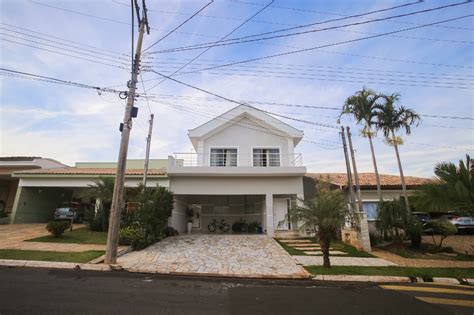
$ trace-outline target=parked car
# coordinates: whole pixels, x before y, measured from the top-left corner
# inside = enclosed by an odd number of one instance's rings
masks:
[[[85,207],[79,203],[77,202],[64,202],[55,210],[54,215],[54,219],[57,220],[69,220],[73,219],[74,224],[75,223],[81,223],[84,221],[85,211]]]
[[[447,220],[457,227],[458,228],[458,232],[462,233],[463,232],[474,231],[474,218],[470,216],[464,216],[452,211],[448,212],[436,213],[429,213],[433,215],[431,217],[436,216],[436,219],[443,220]]]
[[[419,223],[425,224],[432,219],[428,213],[420,212],[413,212],[412,214],[417,222],[421,222]]]

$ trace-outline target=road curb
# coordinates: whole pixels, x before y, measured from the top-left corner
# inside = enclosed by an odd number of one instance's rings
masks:
[[[108,271],[112,270],[110,266],[102,264],[100,265],[96,264],[84,263],[57,262],[40,261],[20,260],[16,260],[0,259],[0,266],[7,267],[17,267],[40,268],[67,269],[78,270],[104,271]]]
[[[356,282],[379,282],[377,283],[388,282],[392,283],[395,282],[411,282],[411,279],[408,277],[386,276],[375,276],[353,275],[317,275],[313,277],[313,280],[318,281],[333,281]]]

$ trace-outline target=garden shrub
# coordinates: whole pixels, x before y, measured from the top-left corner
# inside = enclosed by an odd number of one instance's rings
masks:
[[[371,246],[375,246],[379,244],[383,241],[383,238],[380,234],[371,232],[370,231],[369,235]]]
[[[107,209],[103,207],[100,207],[95,214],[93,218],[89,223],[89,226],[92,231],[96,231],[107,232],[108,230],[110,211],[110,209]]]
[[[62,235],[65,231],[67,229],[70,227],[70,222],[68,221],[51,221],[47,224],[46,228],[54,237],[58,238],[62,236]]]
[[[457,233],[457,228],[450,222],[446,220],[432,220],[428,222],[424,225],[425,231],[432,233],[433,243],[439,247],[437,248],[441,248],[443,242],[448,236],[453,235]],[[435,234],[440,235],[440,240],[438,245],[436,242],[436,240],[434,236]]]
[[[144,229],[137,225],[133,225],[120,229],[119,244],[122,245],[127,245],[131,246],[133,250],[140,250],[145,248],[160,239],[151,238],[147,237],[146,233]]]
[[[179,234],[177,230],[172,227],[168,226],[164,228],[163,233],[165,236],[166,237],[175,236]]]

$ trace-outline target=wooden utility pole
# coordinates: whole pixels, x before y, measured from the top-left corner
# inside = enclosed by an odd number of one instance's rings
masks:
[[[136,94],[136,87],[138,79],[143,38],[145,30],[146,18],[140,20],[140,25],[131,81],[129,83],[129,90],[127,96],[127,102],[124,115],[123,124],[121,124],[121,139],[114,187],[110,214],[105,261],[106,264],[115,264],[117,257],[118,242],[120,226],[121,210],[123,201],[124,183],[126,167],[126,161],[127,157],[130,134],[132,126],[132,112]]]
[[[146,188],[147,176],[149,163],[149,159],[151,140],[153,126],[154,114],[151,114],[150,116],[149,125],[149,129],[147,139],[146,154],[144,168],[143,184],[144,188]]]
[[[347,147],[345,135],[345,131],[343,126],[341,126],[341,136],[342,140],[345,159],[348,182],[349,196],[351,208],[351,210],[354,210],[355,206],[355,200],[354,196],[352,178],[350,162],[349,160]]]
[[[363,211],[362,201],[361,197],[361,193],[358,174],[355,157],[355,153],[353,148],[351,136],[350,127],[346,126],[347,131],[347,135],[349,147],[352,163],[354,173],[354,177],[356,189],[358,205],[358,211],[361,212]]]

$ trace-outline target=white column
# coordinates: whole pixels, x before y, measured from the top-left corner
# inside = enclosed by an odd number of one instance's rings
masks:
[[[367,252],[371,252],[371,247],[370,240],[368,223],[366,214],[364,212],[360,212],[359,215],[360,221],[360,234],[359,236],[363,250]]]
[[[271,194],[266,194],[266,201],[265,205],[266,215],[266,227],[267,235],[269,236],[273,236],[274,234],[274,229],[273,202],[273,195]]]

